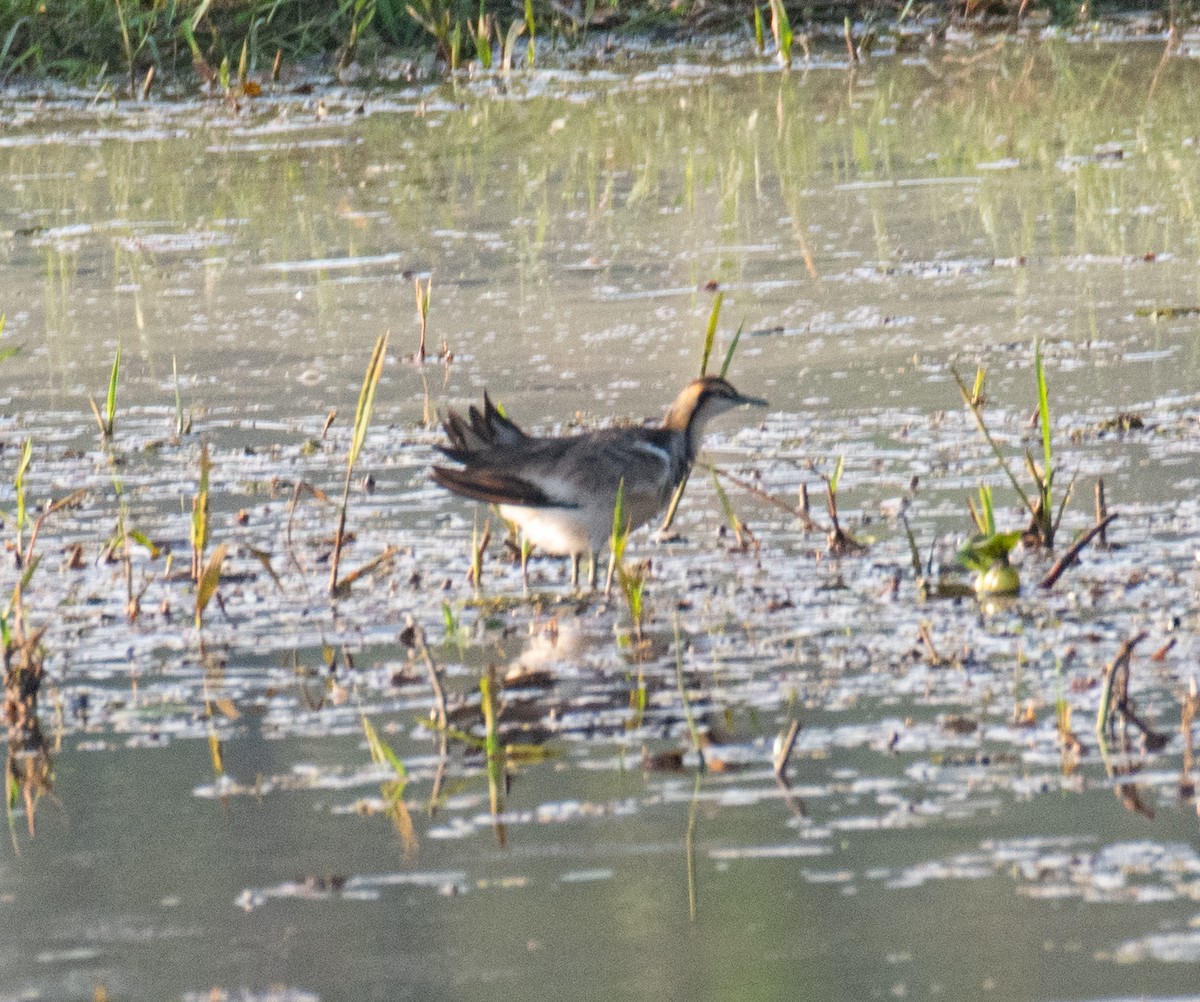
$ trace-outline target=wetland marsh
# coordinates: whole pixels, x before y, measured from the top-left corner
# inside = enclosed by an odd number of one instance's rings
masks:
[[[1192,39],[1163,59],[1163,40],[942,43],[848,68],[835,52],[784,74],[756,60],[647,52],[470,81],[271,91],[250,102],[102,103],[66,90],[0,92],[0,311],[5,314],[0,371],[1,592],[18,587],[24,631],[38,635],[40,744],[9,734],[9,844],[0,861],[0,999],[814,998],[1195,999],[1200,951],[1200,846],[1187,713],[1196,669],[1200,459],[1200,99]],[[647,561],[643,643],[622,597],[571,596],[564,561],[533,559],[529,596],[495,519],[477,587],[467,577],[486,512],[431,485],[439,411],[479,402],[485,387],[523,427],[545,433],[657,416],[696,371],[715,293],[723,294],[715,359],[742,329],[729,378],[771,404],[764,416],[727,415],[709,429],[705,454],[743,531],[740,545],[712,475],[695,470],[668,544],[634,533],[625,559]],[[1020,596],[980,605],[953,557],[974,528],[966,502],[991,485],[998,529],[1023,529],[1029,520],[954,384],[985,369],[986,424],[1023,484],[1025,451],[1041,460],[1034,340],[1044,355],[1058,500],[1075,477],[1055,554],[1019,549]],[[344,572],[374,567],[332,598],[328,571],[362,375],[383,332],[391,338],[349,496]],[[1154,734],[1101,750],[1093,728],[1107,667],[1143,631],[1127,663],[1131,698]],[[204,454],[209,458],[207,555],[226,545],[219,585],[198,626],[190,558]],[[1093,525],[1097,479],[1117,520],[1050,589],[1037,583],[1075,535]],[[831,554],[823,493],[840,462],[838,521],[865,549]],[[429,358],[418,365],[413,280],[430,278]],[[120,344],[113,435],[100,436],[88,397],[101,411]],[[781,734],[801,723],[782,784],[772,768]],[[968,585],[952,599],[920,586],[904,515],[923,577]],[[31,575],[30,530],[45,502],[71,499],[41,522]],[[447,727],[438,728],[430,665],[446,693]]]

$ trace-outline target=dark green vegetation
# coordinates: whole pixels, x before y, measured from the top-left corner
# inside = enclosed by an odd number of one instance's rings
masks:
[[[357,62],[369,70],[382,57],[434,53],[441,65],[456,68],[471,62],[485,70],[535,64],[539,41],[574,48],[592,36],[667,37],[686,42],[714,32],[734,32],[756,40],[760,53],[770,42],[786,62],[795,58],[794,43],[807,53],[809,36],[843,36],[853,59],[886,41],[899,24],[919,22],[936,31],[950,23],[1015,28],[1023,18],[1069,26],[1147,6],[1122,3],[1093,4],[1083,0],[1034,0],[1028,3],[871,0],[784,4],[776,0],[760,3],[648,0],[631,3],[620,0],[522,0],[377,0],[11,0],[0,6],[0,80],[48,75],[81,82],[101,75],[125,76],[129,94],[148,94],[158,74],[251,94],[279,76],[281,64],[328,65],[340,71]],[[1166,0],[1150,9],[1150,29],[1190,17],[1192,5]]]

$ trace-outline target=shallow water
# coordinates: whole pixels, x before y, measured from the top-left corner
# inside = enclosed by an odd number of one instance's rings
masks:
[[[23,349],[0,364],[3,506],[11,512],[20,444],[31,435],[30,506],[87,487],[79,506],[46,518],[24,604],[31,624],[48,624],[42,714],[55,776],[30,819],[19,803],[0,875],[0,998],[203,999],[469,998],[896,997],[1079,999],[1195,997],[1200,885],[1195,799],[1181,791],[1180,709],[1196,660],[1198,316],[1146,312],[1198,306],[1196,95],[1188,52],[1161,64],[1161,43],[1044,43],[930,49],[848,70],[831,58],[786,76],[748,60],[709,64],[650,59],[433,88],[274,94],[235,111],[223,103],[96,106],[72,95],[3,95],[0,145],[3,342]],[[708,473],[694,475],[671,546],[634,536],[631,557],[652,559],[645,649],[621,601],[570,600],[561,561],[534,561],[531,599],[494,541],[478,605],[466,580],[475,511],[426,481],[439,433],[422,415],[492,394],[528,427],[653,416],[697,369],[713,281],[725,293],[717,358],[744,324],[731,375],[741,389],[772,399],[766,416],[729,414],[711,429],[709,459],[789,507],[805,484],[823,528],[823,474],[844,454],[839,516],[870,550],[838,560],[792,513],[724,482],[755,544],[736,549]],[[958,397],[951,372],[987,367],[988,420],[1021,477],[1021,450],[1038,453],[1033,337],[1044,339],[1060,488],[1078,471],[1063,538],[1089,525],[1097,476],[1119,521],[1050,592],[1035,588],[1049,560],[1023,554],[1024,596],[997,609],[920,597],[898,511],[903,503],[919,549],[950,570],[977,484],[994,485],[1002,529],[1027,521]],[[356,397],[375,336],[389,328],[390,352],[355,484],[346,571],[398,546],[396,556],[334,603],[325,594],[336,506],[292,493],[299,480],[339,498]],[[1093,732],[1101,673],[1126,638],[1143,629],[1130,677],[1139,712],[1169,739],[1161,752],[1132,747],[1102,762]],[[200,644],[186,570],[201,443],[212,450],[212,540],[232,547]],[[503,692],[499,733],[515,747],[504,787],[489,791],[478,683],[488,665],[537,672]],[[409,619],[424,630],[462,733],[440,757],[424,660],[400,639]],[[104,549],[123,520],[174,555],[170,564],[134,542],[130,569],[142,612],[129,624],[124,562]],[[446,342],[454,361],[417,366],[412,277],[432,274],[430,353]],[[101,449],[86,397],[102,402],[117,341],[123,350],[115,442]],[[405,765],[403,809],[387,799],[391,767],[371,765],[364,716]],[[771,773],[772,745],[793,717],[802,723],[785,788]],[[712,741],[700,771],[680,698],[677,655],[691,711]],[[1062,699],[1086,753],[1064,755],[1054,721]],[[174,361],[191,432],[176,437]],[[1144,427],[1121,433],[1109,421],[1136,414]]]

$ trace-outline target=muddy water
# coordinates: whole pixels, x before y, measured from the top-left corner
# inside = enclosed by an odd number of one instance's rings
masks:
[[[30,507],[86,487],[86,497],[45,520],[23,606],[32,626],[47,625],[41,713],[53,783],[22,771],[0,874],[0,998],[227,998],[728,997],[1097,999],[1195,997],[1200,853],[1179,714],[1196,661],[1198,316],[1197,223],[1197,97],[1187,52],[1162,64],[1160,44],[1044,44],[886,55],[852,73],[831,58],[785,76],[756,64],[637,59],[436,88],[269,94],[236,112],[222,103],[99,106],[75,95],[3,96],[0,310],[19,354],[0,363],[3,505],[12,513],[21,443],[31,436]],[[532,428],[655,415],[697,368],[712,282],[724,293],[718,353],[744,328],[730,375],[742,389],[772,399],[766,417],[728,415],[712,429],[709,458],[778,502],[724,483],[754,542],[738,550],[708,474],[694,476],[671,546],[634,536],[632,558],[651,557],[645,646],[636,645],[623,601],[570,600],[561,563],[534,561],[531,599],[495,541],[478,603],[466,578],[475,511],[427,484],[437,431],[422,420],[431,407],[462,406],[487,389]],[[1092,547],[1051,591],[1035,588],[1050,560],[1022,553],[1023,597],[1002,608],[921,597],[898,510],[904,503],[919,551],[947,572],[970,523],[965,500],[982,481],[995,486],[1001,529],[1024,524],[1015,496],[961,405],[951,372],[987,368],[988,423],[1022,481],[1021,450],[1039,452],[1033,338],[1045,345],[1060,489],[1078,472],[1063,538],[1089,525],[1098,476],[1118,517],[1107,550]],[[335,508],[296,483],[339,497],[356,396],[375,337],[391,329],[390,355],[351,498],[348,570],[399,549],[334,603],[325,593]],[[1092,731],[1103,669],[1139,630],[1130,683],[1140,713],[1167,743],[1151,753],[1136,736],[1103,759]],[[197,634],[186,568],[202,442],[212,453],[212,542],[231,545],[219,596]],[[479,678],[515,671],[498,708],[508,776],[485,768]],[[454,734],[443,750],[431,729],[426,660],[401,635],[409,619],[422,629],[449,696]],[[821,492],[837,456],[846,456],[838,510],[866,554],[828,555]],[[414,278],[431,276],[430,354],[446,344],[454,360],[415,366]],[[117,342],[123,351],[114,442],[102,448],[86,398],[102,402]],[[802,723],[784,787],[771,774],[772,747],[792,718]],[[364,717],[404,764],[407,786],[370,758]],[[691,746],[680,680],[708,744],[703,771]],[[113,539],[120,521],[165,551],[130,542],[129,576]],[[813,497],[814,530],[788,512],[802,484]],[[1055,721],[1059,702],[1084,750],[1065,753]],[[189,432],[177,435],[176,387]]]

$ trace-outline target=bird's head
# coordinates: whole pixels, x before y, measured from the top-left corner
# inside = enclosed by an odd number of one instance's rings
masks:
[[[683,389],[669,409],[663,423],[664,428],[687,432],[694,442],[701,435],[708,421],[719,414],[742,405],[767,406],[767,400],[739,393],[733,385],[723,378],[711,376],[695,380]]]

